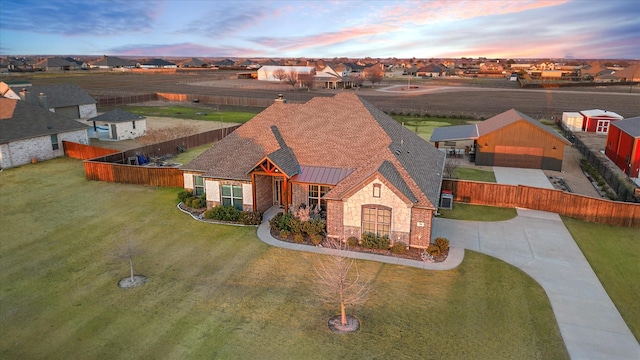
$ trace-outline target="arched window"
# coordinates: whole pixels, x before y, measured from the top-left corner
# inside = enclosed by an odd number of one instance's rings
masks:
[[[362,205],[362,233],[373,233],[379,236],[390,235],[391,223],[391,208],[378,205]]]

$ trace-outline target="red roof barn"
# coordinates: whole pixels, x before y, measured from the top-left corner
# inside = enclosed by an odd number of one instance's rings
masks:
[[[636,117],[614,122],[611,125],[607,138],[607,145],[604,153],[622,170],[630,177],[636,179],[640,177],[640,116]]]

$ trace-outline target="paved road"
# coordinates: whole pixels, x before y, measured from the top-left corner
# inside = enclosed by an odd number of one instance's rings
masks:
[[[461,221],[436,218],[434,225],[434,237],[442,236],[449,238],[451,246],[465,248],[498,258],[522,270],[536,280],[544,289],[548,296],[568,351],[572,359],[640,359],[640,346],[624,321],[574,240],[557,214],[532,210],[518,209],[518,216],[512,220],[500,222],[483,222]]]

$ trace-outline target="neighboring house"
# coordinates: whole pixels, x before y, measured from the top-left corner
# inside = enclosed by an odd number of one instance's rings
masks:
[[[62,71],[81,70],[83,67],[83,63],[79,62],[72,58],[51,57],[38,62],[33,67],[39,68],[45,71]]]
[[[512,109],[474,125],[466,125],[436,128],[429,141],[435,142],[438,147],[440,142],[467,140],[474,140],[473,151],[475,165],[527,168],[561,171],[565,145],[571,145],[569,141],[549,127],[530,117],[514,109]]]
[[[168,61],[161,59],[155,58],[150,60],[139,64],[141,68],[151,69],[160,68],[177,68],[177,65]]]
[[[637,62],[630,65],[626,68],[622,70],[616,71],[615,74],[621,81],[627,81],[640,82],[640,62]]]
[[[616,165],[639,185],[640,171],[640,116],[629,118],[611,123],[607,137],[605,152],[606,156],[610,158]]]
[[[274,73],[279,70],[283,70],[287,74],[294,72],[300,75],[315,75],[315,68],[308,66],[264,66],[257,70],[258,80],[263,81],[281,81],[275,77]]]
[[[66,141],[89,144],[88,131],[88,126],[66,117],[49,111],[37,105],[14,99],[0,98],[0,168],[7,168],[23,165],[35,161],[47,160],[57,157],[64,156],[62,141]]]
[[[611,111],[596,109],[588,110],[580,111],[583,117],[583,121],[582,125],[581,130],[585,132],[594,132],[600,134],[607,134],[611,121],[621,120],[624,118],[620,115]]]
[[[123,59],[118,57],[112,56],[105,56],[100,59],[90,63],[91,68],[107,69],[126,68],[131,68],[135,67],[135,61],[131,60]]]
[[[192,58],[183,61],[178,64],[180,68],[204,68],[209,67],[209,64],[197,58]]]
[[[100,135],[102,129],[102,133],[108,133],[108,139],[115,140],[123,140],[134,139],[143,135],[146,131],[146,118],[142,116],[119,109],[115,109],[95,117],[88,119],[93,124],[92,131],[90,135],[93,138],[101,138]]]
[[[52,112],[74,119],[86,119],[97,115],[96,102],[85,90],[74,84],[53,84],[49,85],[33,85],[29,87],[11,86],[12,92],[22,100],[32,103],[39,104]]]
[[[422,77],[439,77],[443,74],[443,70],[440,66],[433,64],[428,64],[428,65],[421,67],[417,70],[416,75]]]
[[[288,104],[282,98],[183,167],[185,189],[191,190],[197,195],[206,194],[207,206],[232,205],[245,211],[258,210],[262,211],[280,205],[286,212],[303,204],[320,208],[326,215],[328,236],[341,239],[369,232],[390,236],[391,242],[402,242],[408,246],[422,248],[430,244],[432,219],[438,208],[445,156],[437,149],[387,115],[353,93],[341,93],[332,97],[316,97],[304,104]]]

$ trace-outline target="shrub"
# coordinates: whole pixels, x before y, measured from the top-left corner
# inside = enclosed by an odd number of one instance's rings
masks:
[[[439,237],[434,240],[434,245],[438,247],[440,250],[440,252],[446,252],[449,248],[449,241],[448,239]]]
[[[347,243],[349,247],[355,247],[359,244],[359,240],[358,238],[354,236],[351,236],[347,238]]]
[[[320,219],[315,220],[311,219],[313,220],[309,220],[302,223],[302,232],[303,232],[307,233],[310,237],[314,235],[321,234],[324,232],[326,224],[323,220],[318,220]]]
[[[200,208],[204,207],[204,205],[201,201],[200,198],[193,198],[190,206],[193,208]]]
[[[187,198],[192,196],[192,193],[189,191],[185,189],[183,189],[179,191],[177,195],[179,200],[184,203]]]
[[[387,235],[380,237],[375,234],[371,233],[364,233],[362,236],[362,246],[366,248],[379,249],[389,249],[390,241]]]
[[[318,234],[316,234],[310,237],[311,241],[314,245],[319,245],[322,241],[323,238],[322,235]]]
[[[269,220],[270,228],[273,230],[279,231],[281,230],[280,225],[281,218],[282,218],[284,214],[281,212],[279,212],[273,217]]]
[[[244,212],[240,212],[240,221],[245,225],[260,225],[262,221],[263,215],[264,214],[260,211],[247,211],[249,212],[242,211]]]
[[[284,239],[288,239],[288,238],[290,235],[291,234],[290,231],[286,230],[280,230],[279,235],[280,233],[280,237]]]
[[[303,243],[304,241],[304,237],[302,233],[295,233],[294,236],[294,242],[299,243]]]
[[[404,254],[406,251],[406,246],[404,243],[400,242],[396,242],[391,248],[391,252],[394,254]]]
[[[288,222],[288,226],[290,230],[293,234],[302,234],[303,232],[303,227],[304,223],[292,216],[289,220]]]
[[[284,229],[287,230],[292,231],[290,224],[293,219],[295,219],[292,214],[288,213],[286,213],[281,216],[279,220],[279,225],[280,229]]]
[[[225,221],[238,222],[240,216],[240,212],[233,206],[224,206],[218,205],[209,210],[204,213],[204,217],[208,219],[218,220]]]
[[[440,255],[440,248],[436,245],[432,245],[434,244],[427,246],[426,252],[430,255],[434,257],[436,257]]]
[[[192,203],[194,199],[193,197],[187,197],[184,201],[184,205],[188,207],[192,207]]]

